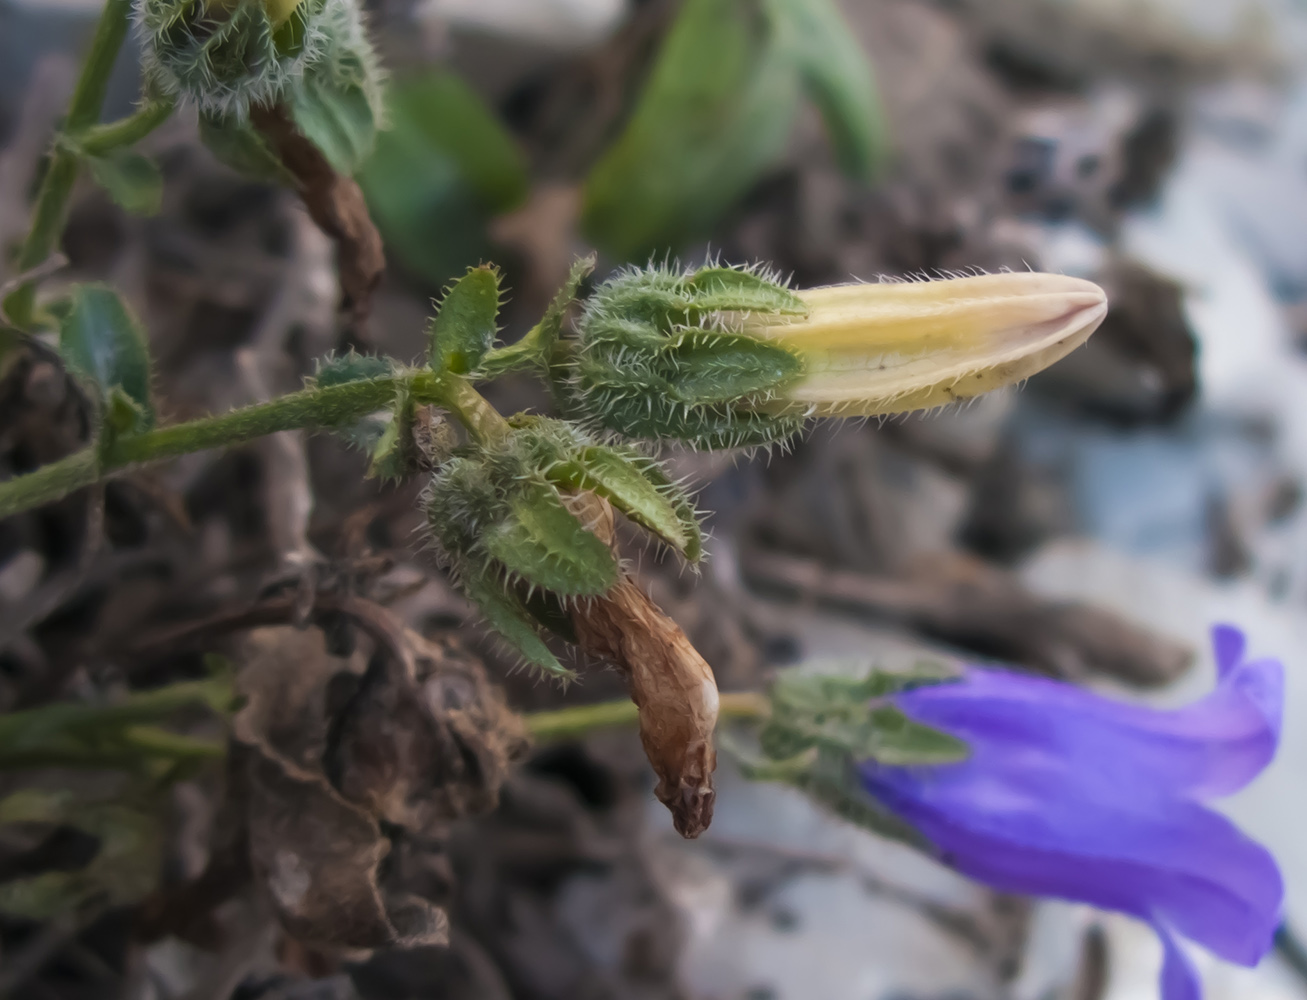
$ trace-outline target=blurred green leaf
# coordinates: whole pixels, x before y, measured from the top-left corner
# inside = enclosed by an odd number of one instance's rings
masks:
[[[807,93],[820,109],[841,168],[851,177],[868,182],[874,178],[887,153],[886,126],[871,67],[866,55],[833,0],[765,0],[783,44],[798,66]]]
[[[357,174],[373,216],[399,262],[417,276],[437,286],[468,265],[489,255],[485,227],[490,217],[516,207],[526,198],[529,182],[525,162],[514,141],[476,93],[454,75],[441,70],[398,81],[388,91],[389,128],[378,135],[375,151]]]
[[[687,0],[663,45],[649,80],[623,133],[594,167],[586,184],[582,223],[588,238],[617,258],[636,260],[674,248],[705,232],[777,161],[791,132],[800,92],[799,72],[778,43],[773,27],[755,0]]]
[[[162,175],[157,165],[145,155],[124,150],[119,150],[105,156],[86,156],[85,161],[93,177],[118,205],[130,213],[141,215],[157,215],[162,203],[163,189]]]
[[[597,595],[607,592],[617,581],[617,566],[615,558],[607,545],[591,532],[565,507],[553,486],[527,481],[510,504],[510,515],[502,523],[486,531],[483,540],[486,551],[512,574],[532,586],[543,587],[561,596]]]
[[[58,350],[71,372],[96,385],[101,401],[110,406],[115,389],[120,389],[136,413],[135,422],[125,431],[138,432],[153,426],[155,417],[150,395],[150,361],[147,341],[143,330],[114,291],[105,285],[81,285],[74,288],[67,311],[61,319]],[[116,416],[123,416],[121,406]]]
[[[17,823],[73,827],[99,839],[99,849],[89,864],[78,870],[47,871],[30,877],[7,880],[0,884],[0,914],[32,920],[46,920],[93,906],[115,906],[138,902],[156,887],[160,873],[161,827],[157,817],[142,809],[119,803],[88,802],[66,792],[27,790],[16,792],[0,800],[0,826]]]
[[[249,122],[230,117],[201,113],[199,117],[199,134],[202,142],[218,161],[245,176],[255,179],[294,187],[295,180],[260,133]]]
[[[496,323],[500,302],[500,274],[496,267],[484,265],[472,268],[448,289],[428,329],[429,345],[429,363],[434,370],[464,374],[476,370],[493,344],[497,331]]]

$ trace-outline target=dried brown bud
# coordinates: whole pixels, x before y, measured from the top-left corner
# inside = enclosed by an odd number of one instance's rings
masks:
[[[713,738],[720,702],[713,672],[682,631],[625,573],[606,595],[576,603],[571,616],[579,647],[588,654],[611,661],[628,675],[632,699],[639,709],[641,741],[658,779],[655,794],[670,809],[677,832],[688,839],[699,836],[711,823],[715,796],[711,778],[717,764]],[[591,492],[571,496],[568,507],[598,536],[612,545],[614,536],[612,508]]]

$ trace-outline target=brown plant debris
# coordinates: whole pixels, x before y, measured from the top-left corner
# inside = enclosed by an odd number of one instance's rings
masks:
[[[641,742],[658,778],[655,794],[671,811],[676,830],[685,838],[695,838],[710,826],[715,798],[712,777],[717,762],[713,739],[718,711],[718,693],[714,673],[683,632],[625,572],[607,595],[578,603],[570,614],[579,647],[587,654],[612,662],[627,675],[632,699],[639,709]],[[605,501],[587,492],[572,497],[570,506],[598,536],[612,545],[614,537],[613,511]]]
[[[271,143],[283,165],[298,181],[300,193],[311,219],[337,243],[339,276],[342,292],[341,309],[348,313],[355,327],[361,327],[370,312],[372,295],[385,272],[384,242],[369,214],[361,188],[353,179],[336,172],[319,149],[298,131],[281,108],[264,106],[252,109],[251,118],[257,128]]]

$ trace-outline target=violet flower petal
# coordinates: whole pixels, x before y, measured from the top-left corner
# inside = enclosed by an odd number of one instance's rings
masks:
[[[1227,626],[1212,630],[1220,680],[1211,696],[1178,711],[1161,711],[1120,703],[1065,684],[971,667],[959,682],[904,692],[892,698],[909,716],[966,740],[972,752],[966,761],[934,767],[890,767],[869,761],[860,765],[865,786],[881,803],[917,828],[955,869],[1003,891],[1065,898],[1127,913],[1155,925],[1167,951],[1163,979],[1165,1000],[1199,1000],[1201,983],[1173,935],[1183,935],[1228,960],[1253,966],[1270,948],[1283,902],[1283,882],[1272,855],[1201,801],[1243,786],[1271,760],[1278,743],[1283,692],[1283,668],[1274,660],[1245,661],[1243,634]]]
[[[1055,754],[1095,762],[1108,780],[1153,781],[1168,794],[1179,792],[1205,799],[1229,794],[1243,787],[1271,761],[1278,743],[1283,689],[1282,665],[1272,660],[1232,663],[1227,660],[1218,688],[1205,698],[1178,711],[1162,711],[1116,701],[1061,682],[996,670],[970,668],[962,682],[915,689],[894,698],[897,705],[918,722],[941,728],[974,745],[997,741],[1010,746],[1040,746]],[[1111,757],[1101,754],[1102,747],[1113,747]]]

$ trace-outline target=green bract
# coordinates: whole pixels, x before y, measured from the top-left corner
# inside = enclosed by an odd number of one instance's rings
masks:
[[[808,312],[805,304],[771,275],[762,271],[711,266],[688,272],[657,266],[627,271],[596,289],[579,324],[579,340],[569,371],[570,403],[578,414],[606,430],[632,438],[678,440],[702,449],[764,445],[785,439],[801,427],[802,415],[768,413],[764,407],[803,374],[803,362],[794,352],[737,332],[746,316],[802,317]]]
[[[691,502],[655,461],[627,446],[602,444],[570,423],[538,417],[518,417],[505,441],[466,448],[438,470],[426,495],[429,526],[444,549],[464,593],[481,608],[490,623],[533,664],[555,673],[563,670],[552,657],[542,657],[538,625],[557,632],[557,608],[567,600],[603,595],[618,581],[618,564],[608,545],[574,514],[568,498],[582,490],[592,491],[691,560],[701,556],[700,528]]]

